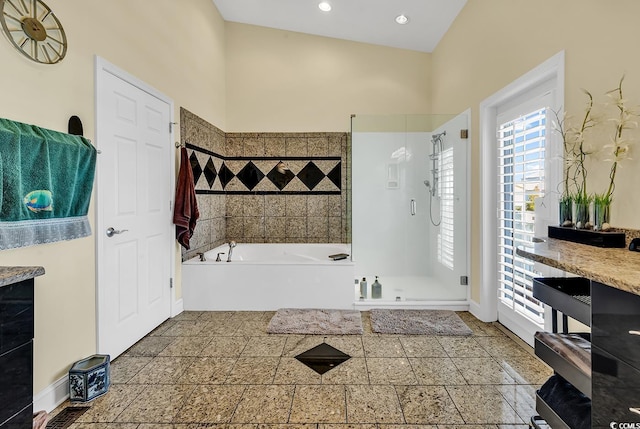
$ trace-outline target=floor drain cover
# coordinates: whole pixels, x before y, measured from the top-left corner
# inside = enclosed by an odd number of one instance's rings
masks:
[[[46,429],[63,429],[67,428],[73,424],[76,420],[78,418],[87,411],[91,407],[67,407],[51,419],[47,424]]]
[[[295,358],[321,375],[351,358],[350,356],[331,346],[325,343],[323,343],[316,346],[311,349],[296,356]]]

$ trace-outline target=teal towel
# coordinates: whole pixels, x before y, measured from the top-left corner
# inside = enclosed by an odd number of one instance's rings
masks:
[[[96,150],[88,140],[80,136],[71,135],[5,119],[0,117],[0,250],[78,238],[92,235],[87,216],[95,172]]]

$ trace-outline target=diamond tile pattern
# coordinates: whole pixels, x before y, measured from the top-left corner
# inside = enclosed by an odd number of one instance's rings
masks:
[[[326,343],[322,343],[296,356],[296,359],[308,366],[319,374],[323,374],[351,358],[350,356],[333,347]]]
[[[264,173],[253,164],[250,160],[249,163],[244,166],[238,173],[236,176],[249,190],[253,190],[258,183],[265,177]]]
[[[235,176],[233,172],[227,168],[226,164],[223,163],[219,171],[219,177],[223,188],[227,187],[226,186]]]
[[[238,157],[230,159],[195,149],[191,149],[190,162],[193,173],[196,191],[208,191],[214,189],[219,192],[228,191],[227,187],[235,176],[239,181],[233,181],[232,189],[235,193],[276,192],[280,191],[298,193],[340,193],[342,184],[342,165],[340,160],[334,157],[320,158],[314,158],[308,161],[297,158],[273,160],[274,158],[259,158],[255,159]],[[283,173],[278,172],[276,165],[281,160],[291,167]]]
[[[208,184],[209,184],[209,188],[212,188],[214,183],[217,176],[217,174],[212,158],[210,157],[203,171]]]
[[[280,190],[282,190],[290,183],[293,178],[295,178],[295,174],[289,170],[285,170],[284,174],[278,172],[277,167],[273,167],[273,169],[267,174],[267,178]]]
[[[200,165],[197,157],[195,152],[192,152],[192,153],[189,158],[193,174],[194,179],[194,183],[197,183],[202,173],[202,169]]]
[[[326,176],[313,162],[310,162],[298,173],[297,177],[311,190]]]

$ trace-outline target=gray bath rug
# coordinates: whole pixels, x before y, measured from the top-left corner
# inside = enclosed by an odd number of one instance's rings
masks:
[[[370,312],[371,323],[373,331],[378,333],[395,334],[407,334],[464,336],[471,335],[472,331],[469,328],[455,312],[448,310],[412,310],[390,309],[372,309]]]
[[[363,333],[363,329],[360,311],[350,310],[301,309],[294,309],[286,308],[278,310],[269,323],[267,330],[268,333],[277,334],[306,334],[329,335],[359,335]]]

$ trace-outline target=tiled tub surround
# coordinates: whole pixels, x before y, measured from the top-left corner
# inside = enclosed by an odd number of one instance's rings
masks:
[[[419,426],[423,429],[488,429],[527,428],[526,423],[535,412],[535,390],[553,371],[491,324],[482,323],[468,313],[458,313],[474,333],[469,337],[420,336],[376,334],[371,332],[369,314],[362,312],[364,334],[339,336],[269,335],[265,329],[274,312],[186,312],[166,322],[112,362],[112,386],[106,395],[90,403],[91,408],[70,429],[146,429],[159,428],[194,429],[204,427],[242,429],[414,429]],[[352,356],[349,360],[321,375],[296,360],[295,356],[323,342]]]
[[[348,165],[349,135],[343,132],[329,133],[225,133],[185,109],[181,109],[181,143],[187,147],[196,182],[196,192],[201,215],[192,238],[191,250],[182,252],[183,261],[202,253],[229,241],[261,243],[347,243],[350,238],[347,199],[350,186]],[[288,169],[284,174],[278,173],[275,167],[281,160]]]

